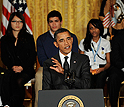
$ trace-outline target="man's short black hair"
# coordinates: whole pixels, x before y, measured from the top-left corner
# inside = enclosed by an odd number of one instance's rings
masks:
[[[68,32],[70,36],[71,36],[71,35],[70,31],[64,28],[61,28],[57,30],[54,34],[54,41],[57,41],[57,34],[64,32]]]
[[[58,17],[61,23],[62,19],[62,17],[60,13],[61,12],[59,12],[55,10],[51,11],[47,16],[47,21],[49,24],[49,18],[54,17]]]

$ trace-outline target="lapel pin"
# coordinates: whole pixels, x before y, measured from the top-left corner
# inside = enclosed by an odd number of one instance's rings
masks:
[[[76,61],[73,62],[76,63]]]

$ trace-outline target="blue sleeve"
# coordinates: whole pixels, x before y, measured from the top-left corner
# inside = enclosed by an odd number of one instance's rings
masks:
[[[43,66],[43,62],[47,59],[47,57],[45,53],[45,52],[41,38],[39,37],[37,40],[37,50],[38,60],[40,64],[41,68]]]
[[[78,53],[78,41],[76,35],[72,34],[71,34],[73,38],[72,52],[73,51],[75,52]]]

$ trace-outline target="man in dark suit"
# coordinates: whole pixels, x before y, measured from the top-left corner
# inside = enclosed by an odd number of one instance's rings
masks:
[[[63,28],[61,28],[57,30],[54,35],[54,44],[58,49],[59,47],[59,53],[51,58],[45,61],[43,65],[43,90],[56,89],[85,89],[90,88],[91,76],[90,71],[89,60],[88,56],[81,54],[76,53],[72,51],[72,48],[73,38],[68,30]],[[68,65],[68,67],[67,68],[64,66]],[[67,57],[67,61],[66,59]],[[66,65],[65,63],[66,61]]]
[[[58,11],[54,10],[50,12],[47,17],[47,21],[50,28],[50,30],[43,34],[38,37],[37,42],[37,50],[38,60],[41,66],[43,66],[43,62],[48,59],[52,57],[57,54],[59,49],[58,48],[54,46],[53,41],[54,43],[54,35],[55,31],[59,29],[60,27],[61,29],[62,21],[62,17],[60,13]],[[73,45],[72,49],[74,52],[78,52],[78,42],[77,37],[73,34],[71,32],[71,34],[73,38]]]
[[[122,80],[123,82],[124,80],[124,30],[120,31],[119,31],[117,35],[116,34],[112,40],[111,44],[112,48],[111,55],[111,64],[113,67],[112,71],[111,69],[110,71],[109,74],[110,72],[109,77],[109,85],[108,83],[109,92],[111,107],[117,107],[117,104],[119,92]]]

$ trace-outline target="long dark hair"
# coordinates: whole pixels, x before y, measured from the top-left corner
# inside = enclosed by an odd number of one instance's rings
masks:
[[[102,36],[104,31],[104,28],[101,21],[98,19],[91,19],[88,24],[87,27],[87,31],[86,36],[83,43],[84,47],[85,50],[88,51],[88,49],[91,50],[91,44],[92,36],[89,30],[89,28],[90,22],[96,29],[97,27],[100,31],[100,35],[98,36]]]
[[[26,27],[24,16],[23,17],[22,13],[18,12],[14,12],[10,15],[9,22],[6,32],[6,34],[5,35],[10,37],[15,41],[16,40],[13,34],[12,30],[13,30],[11,26],[11,22],[14,17],[15,16],[16,16],[22,20],[23,26],[18,35],[18,38],[22,38],[24,36],[24,32],[25,33],[28,31]]]

